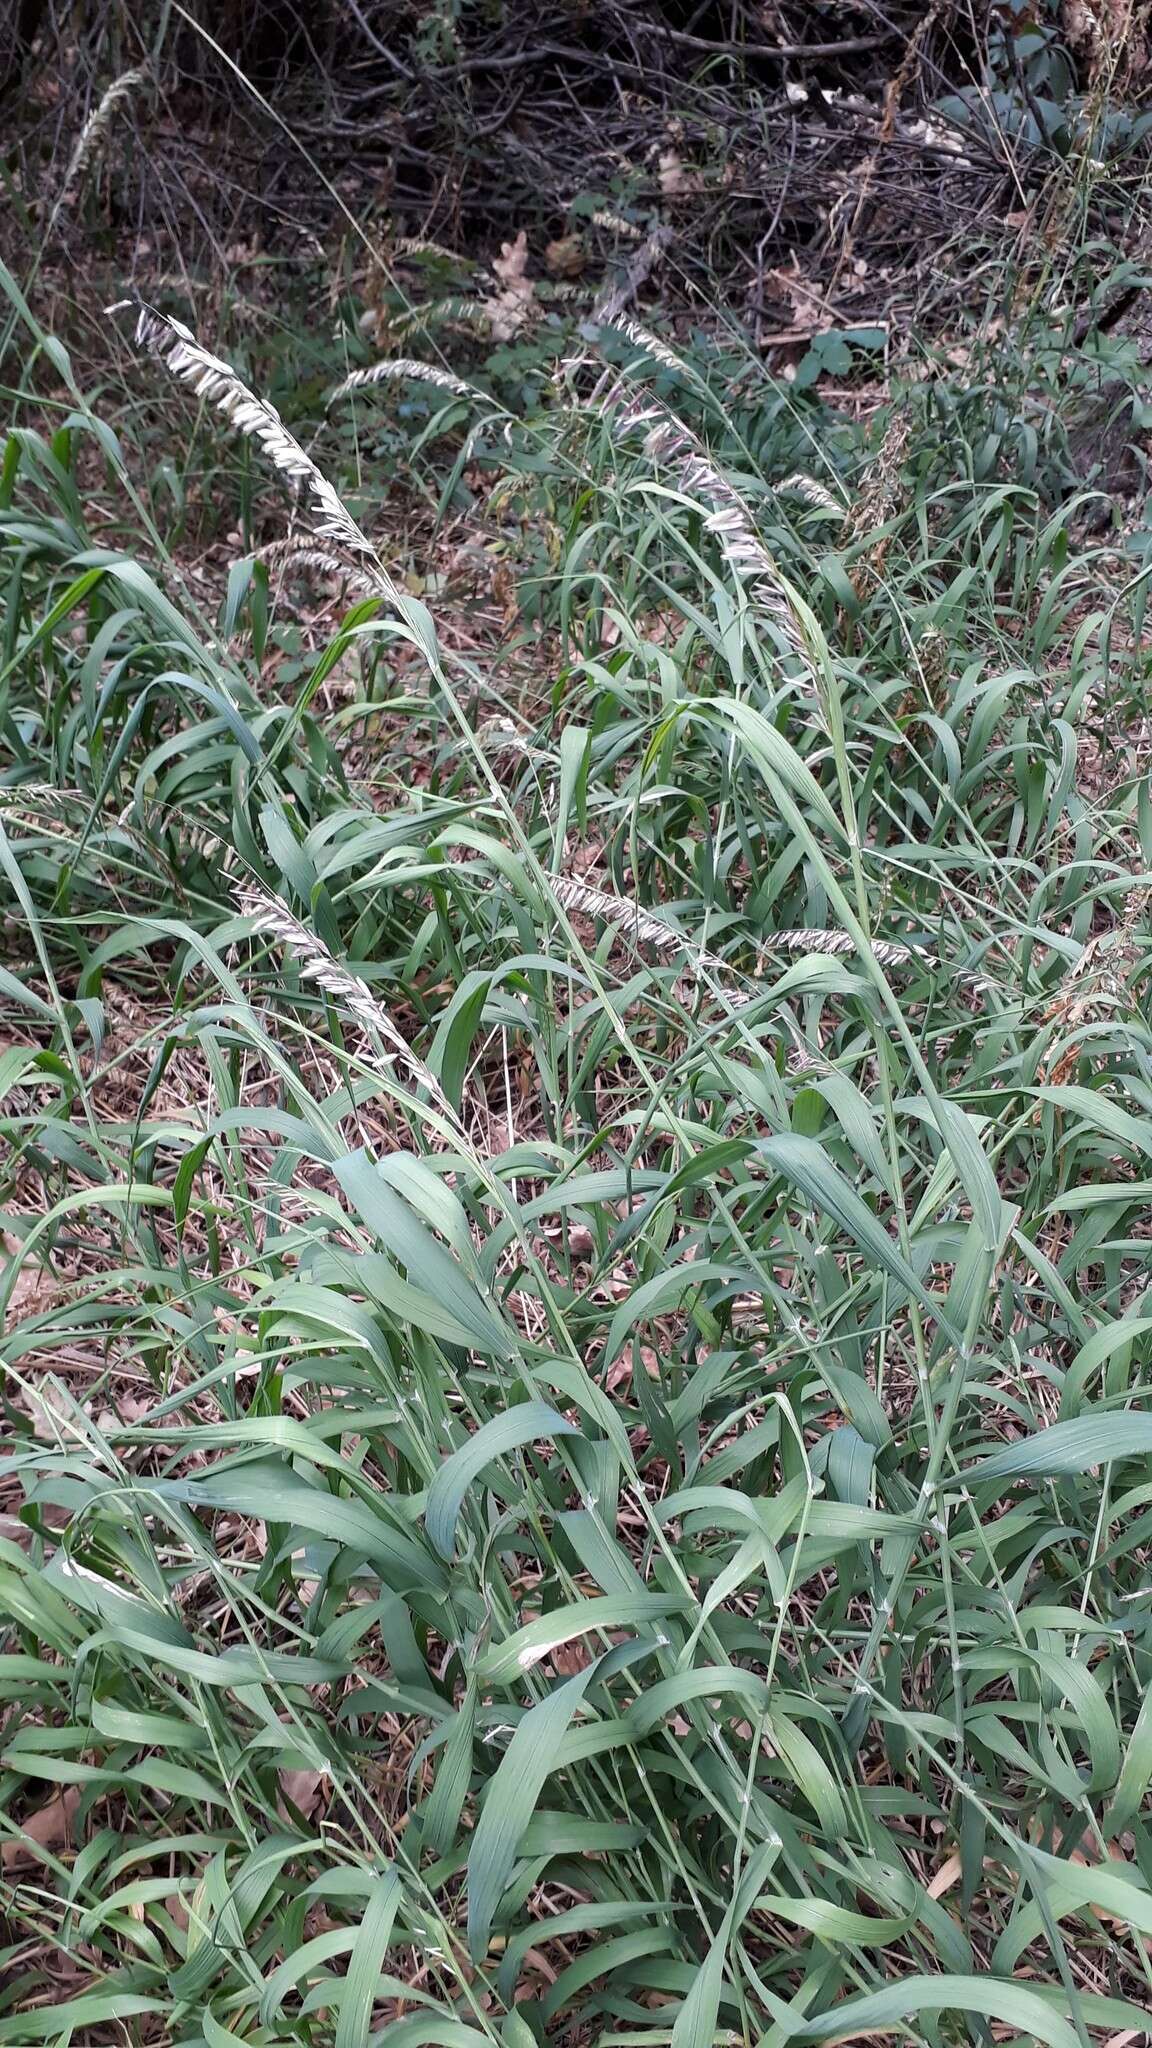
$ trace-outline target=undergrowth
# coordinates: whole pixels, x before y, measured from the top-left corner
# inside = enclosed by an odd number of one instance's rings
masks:
[[[5,1332],[0,1577],[3,1859],[0,2042],[643,2044],[1142,2040],[1152,1985],[1152,1420],[1146,1280],[1152,1114],[1145,905],[1151,867],[1144,533],[1075,480],[1077,408],[1133,406],[1133,361],[1029,315],[1010,339],[974,336],[964,365],[914,363],[858,421],[770,383],[735,342],[683,356],[640,328],[577,335],[530,400],[473,361],[458,376],[348,379],[372,351],[333,347],[326,390],[282,424],[154,319],[120,416],[84,393],[61,346],[27,321],[27,372],[0,474]],[[200,576],[186,534],[190,506],[239,539]],[[410,545],[373,469],[377,436],[394,451]],[[303,488],[289,529],[267,458]],[[474,602],[451,596],[473,542]]]

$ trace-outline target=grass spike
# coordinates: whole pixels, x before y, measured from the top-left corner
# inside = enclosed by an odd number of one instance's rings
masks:
[[[483,398],[485,394],[452,373],[437,366],[406,358],[387,358],[351,372],[329,393],[326,403],[329,407],[348,394],[386,382],[408,379],[424,382],[458,396]]]
[[[152,354],[172,373],[223,414],[236,431],[254,440],[270,463],[306,494],[311,504],[313,529],[318,538],[331,541],[363,561],[381,594],[398,601],[401,594],[378,562],[372,545],[346,508],[335,488],[287,428],[273,404],[255,395],[231,366],[202,346],[182,322],[141,304],[136,327],[136,345]]]
[[[379,595],[378,584],[370,574],[327,550],[310,547],[289,538],[269,543],[259,550],[259,559],[272,571],[282,575],[297,571],[317,576],[327,576],[343,583],[364,596]]]
[[[66,195],[76,187],[102,146],[117,108],[138,88],[148,82],[149,73],[144,67],[127,70],[107,88],[80,133],[70,159],[61,189],[62,196]]]
[[[383,1045],[387,1058],[406,1068],[413,1080],[426,1087],[440,1110],[453,1114],[434,1075],[409,1046],[365,981],[337,960],[318,935],[300,922],[279,899],[255,883],[247,883],[237,892],[237,906],[241,914],[252,921],[254,931],[271,938],[290,955],[302,976],[316,984],[324,993],[345,1006],[358,1023]]]

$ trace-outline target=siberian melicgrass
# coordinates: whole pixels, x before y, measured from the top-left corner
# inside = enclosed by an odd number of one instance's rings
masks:
[[[49,443],[22,417],[0,512],[7,612],[3,778],[6,1452],[0,1562],[4,1950],[0,2039],[279,2044],[614,2042],[1073,2042],[1139,2039],[1152,1987],[1147,1217],[1152,1081],[1140,918],[1152,872],[1152,825],[1140,781],[1108,753],[1108,718],[1148,716],[1139,588],[1034,486],[972,483],[995,430],[1007,469],[1019,442],[960,395],[951,439],[926,405],[905,451],[824,425],[843,491],[808,490],[784,411],[759,476],[728,481],[720,404],[699,420],[619,383],[607,408],[543,411],[515,487],[537,617],[520,670],[466,612],[468,658],[443,654],[344,506],[336,439],[314,456],[231,368],[163,315],[143,315],[141,338],[301,490],[322,545],[275,539],[263,557],[389,595],[395,618],[357,608],[332,644],[277,680],[265,579],[237,563],[213,638],[144,564],[95,544],[121,485],[104,485],[87,532],[72,437]],[[804,514],[849,503],[879,447],[885,529],[807,544]],[[324,692],[348,647],[368,649],[388,689],[334,708]],[[476,464],[518,461],[516,438],[477,444]],[[647,330],[621,330],[671,373]]]

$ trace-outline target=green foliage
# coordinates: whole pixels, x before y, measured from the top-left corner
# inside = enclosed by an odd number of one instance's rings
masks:
[[[1145,2024],[1152,1926],[1149,1317],[1144,1311],[1152,1094],[1144,925],[1152,814],[1124,736],[1148,711],[1141,539],[1087,534],[1068,449],[1088,363],[1037,327],[1006,352],[977,337],[963,379],[911,382],[894,413],[854,430],[727,347],[675,367],[605,338],[619,378],[674,410],[703,468],[658,458],[581,384],[499,363],[498,408],[375,386],[307,443],[369,518],[401,449],[419,522],[472,517],[531,602],[510,659],[371,598],[327,628],[287,573],[225,564],[217,614],[171,556],[198,466],[224,524],[240,469],[262,530],[275,530],[265,478],[167,385],[162,447],[115,436],[42,335],[57,391],[12,424],[0,485],[3,976],[5,1507],[0,1554],[4,1951],[0,2039],[274,2043],[815,2042],[894,2031],[923,2044],[1099,2040]],[[611,919],[569,908],[574,874],[619,900]],[[238,909],[241,887],[274,898],[289,936]]]

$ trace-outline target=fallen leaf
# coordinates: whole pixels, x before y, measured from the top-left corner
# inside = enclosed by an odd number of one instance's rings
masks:
[[[289,1817],[284,1802],[290,1802],[305,1820],[310,1819],[323,1800],[322,1788],[326,1785],[326,1773],[309,1769],[285,1770],[278,1771],[278,1779],[282,1795],[279,1812],[286,1821]]]
[[[526,231],[521,229],[513,243],[503,243],[501,256],[492,262],[493,273],[505,284],[510,285],[523,281],[527,262],[527,242]]]
[[[658,161],[658,174],[661,193],[667,199],[684,199],[701,190],[702,181],[700,173],[687,170],[676,150],[661,151]]]
[[[30,1388],[27,1395],[27,1405],[32,1417],[34,1436],[40,1441],[54,1443],[59,1442],[62,1430],[75,1435],[72,1405],[63,1384],[50,1376],[45,1376],[34,1389]]]
[[[505,341],[511,340],[525,324],[533,301],[534,284],[525,274],[527,259],[527,239],[525,230],[521,230],[513,243],[503,243],[501,256],[493,261],[492,270],[504,288],[485,303],[485,309],[494,339]]]
[[[24,1267],[19,1273],[10,1294],[6,1313],[9,1325],[13,1326],[25,1319],[46,1310],[62,1297],[63,1290],[53,1275],[42,1268]]]
[[[953,1853],[934,1875],[927,1888],[927,1896],[936,1901],[945,1894],[962,1874],[962,1864],[960,1856]]]
[[[549,242],[545,251],[545,265],[550,275],[559,278],[576,278],[582,273],[586,265],[586,252],[581,236],[574,234]]]
[[[21,1831],[18,1835],[0,1843],[0,1868],[6,1871],[45,1861],[49,1855],[62,1848],[72,1846],[72,1825],[80,1794],[78,1786],[71,1786],[64,1789],[45,1806],[16,1824]]]

